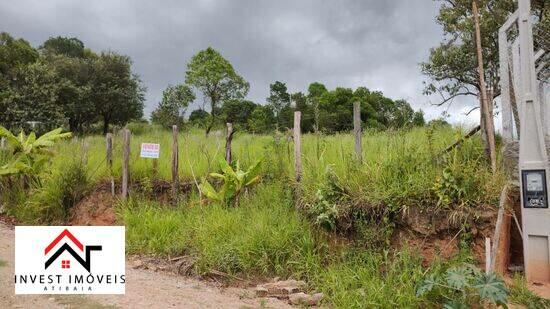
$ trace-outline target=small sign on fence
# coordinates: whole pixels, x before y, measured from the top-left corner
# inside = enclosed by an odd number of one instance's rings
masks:
[[[145,158],[152,158],[157,159],[159,158],[160,146],[159,144],[147,143],[143,143],[142,142],[141,147],[140,157]]]

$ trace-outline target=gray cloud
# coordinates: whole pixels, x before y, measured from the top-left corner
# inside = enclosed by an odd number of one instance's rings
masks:
[[[337,1],[322,0],[280,1],[249,0],[143,1],[128,0],[114,1],[103,0],[91,1],[59,0],[50,1],[4,0],[0,3],[0,30],[25,38],[37,47],[50,36],[76,36],[94,50],[114,50],[130,56],[134,62],[134,70],[148,87],[146,113],[154,109],[161,96],[162,90],[169,84],[183,82],[186,64],[195,52],[210,46],[220,51],[251,84],[249,98],[262,104],[268,95],[270,83],[276,80],[285,81],[291,91],[305,91],[310,82],[319,81],[331,88],[338,86],[353,87],[364,86],[374,90],[380,90],[392,98],[406,98],[416,108],[423,108],[429,118],[437,117],[445,108],[430,107],[429,99],[421,94],[423,77],[420,73],[418,64],[427,59],[429,49],[441,40],[442,32],[434,20],[438,8],[437,3],[430,0],[359,0]],[[475,102],[468,100],[450,108],[454,121],[466,119],[460,115],[464,105]]]

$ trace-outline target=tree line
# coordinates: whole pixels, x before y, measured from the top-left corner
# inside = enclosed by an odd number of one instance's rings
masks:
[[[51,37],[36,49],[22,38],[17,39],[4,32],[0,36],[0,124],[14,130],[39,127],[45,129],[62,126],[76,133],[94,132],[99,131],[108,132],[111,125],[124,125],[131,121],[143,121],[143,116],[145,88],[137,75],[132,72],[132,62],[129,57],[112,51],[93,52],[79,38]],[[151,115],[151,122],[165,127],[190,125],[204,128],[207,134],[214,127],[223,127],[227,121],[233,123],[236,129],[257,133],[266,133],[276,130],[285,130],[293,126],[293,113],[297,110],[302,112],[302,132],[339,132],[352,130],[352,107],[354,102],[360,102],[364,126],[368,128],[384,129],[424,125],[423,111],[414,111],[406,100],[393,100],[386,97],[380,92],[361,87],[355,89],[340,87],[330,90],[320,83],[311,83],[305,92],[290,93],[284,82],[276,81],[270,85],[269,95],[263,105],[246,99],[250,85],[219,52],[210,47],[195,54],[187,65],[184,84],[170,85],[163,91],[162,99]],[[188,114],[187,109],[198,97],[202,97],[204,105]]]
[[[391,100],[378,91],[371,91],[363,86],[354,90],[350,88],[339,87],[329,91],[323,84],[316,82],[310,84],[306,92],[289,93],[286,84],[280,81],[276,81],[270,85],[270,94],[263,105],[245,99],[249,89],[249,83],[235,71],[232,65],[217,51],[209,47],[193,56],[187,66],[185,83],[167,87],[157,108],[152,114],[152,122],[164,126],[186,123],[185,113],[188,107],[196,98],[194,90],[201,94],[207,105],[191,112],[187,121],[192,125],[204,127],[207,133],[215,126],[222,126],[229,121],[238,129],[256,133],[264,133],[276,130],[284,130],[293,127],[293,111],[302,111],[302,132],[316,132],[321,131],[329,133],[352,130],[353,102],[360,102],[362,119],[365,127],[378,129],[399,128],[425,125],[423,111],[414,111],[406,100]],[[210,108],[208,113],[205,107]]]
[[[91,126],[101,124],[103,132],[107,132],[111,124],[124,124],[133,119],[142,119],[145,89],[137,75],[132,73],[131,68],[132,63],[130,57],[111,51],[97,53],[84,46],[83,42],[76,38],[54,37],[47,40],[37,49],[31,46],[26,40],[13,38],[10,34],[4,32],[0,34],[0,124],[8,128],[15,130],[38,126],[43,129],[64,126],[74,132],[88,131]]]

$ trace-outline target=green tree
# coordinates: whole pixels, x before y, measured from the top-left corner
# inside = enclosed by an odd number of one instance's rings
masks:
[[[199,109],[192,111],[189,117],[189,122],[196,127],[205,128],[208,126],[208,120],[210,116],[210,114],[204,110],[202,109]]]
[[[182,126],[184,122],[184,115],[190,103],[195,100],[195,95],[189,86],[182,84],[174,86],[169,86],[164,91],[162,100],[151,116],[152,122],[167,127],[174,125]]]
[[[59,37],[51,37],[43,43],[43,44],[39,49],[45,54],[63,55],[69,57],[82,58],[85,56],[85,52],[84,43],[77,38],[70,38],[58,36]]]
[[[249,130],[255,133],[265,133],[273,130],[275,122],[275,117],[271,106],[267,105],[261,105],[257,106],[251,114],[247,121]]]
[[[95,106],[95,110],[100,116],[103,121],[103,132],[107,134],[110,124],[124,124],[131,120],[140,119],[143,115],[144,95],[145,89],[141,84],[139,77],[131,72],[131,61],[128,56],[120,55],[114,52],[103,52],[94,62],[93,68],[94,68],[92,83],[93,90],[92,95],[92,100]]]
[[[421,110],[414,112],[413,118],[412,121],[413,126],[424,126],[426,123],[424,117],[424,112]]]
[[[238,128],[248,130],[248,120],[250,116],[257,107],[258,105],[251,101],[238,99],[233,99],[225,102],[221,109],[221,115],[225,122],[230,122],[234,124]]]
[[[429,94],[440,94],[442,98],[438,105],[450,102],[456,97],[470,95],[477,96],[480,90],[478,82],[479,78],[477,67],[474,26],[471,0],[437,0],[442,2],[436,21],[443,27],[444,39],[438,46],[431,49],[429,60],[421,65],[421,71],[430,78],[431,82],[426,85],[425,92]],[[510,13],[515,10],[514,0],[484,0],[479,3],[480,24],[486,82],[488,87],[495,90],[494,97],[500,95],[498,56],[498,29],[505,21]]]
[[[212,119],[206,130],[207,136],[213,125],[217,115],[217,108],[224,102],[231,99],[240,99],[245,97],[249,90],[249,84],[241,76],[237,74],[230,62],[223,58],[221,54],[209,46],[207,49],[201,51],[192,57],[187,66],[186,77],[186,83],[196,88],[209,101],[212,112]]]
[[[92,82],[94,69],[93,66],[95,62],[93,58],[76,58],[63,55],[49,54],[45,59],[56,74],[59,80],[59,85],[57,102],[68,122],[70,131],[75,132],[83,132],[85,126],[93,123],[97,120],[97,116],[94,104],[92,100],[92,94],[94,90]]]
[[[474,29],[472,10],[472,0],[436,0],[441,2],[439,13],[436,18],[436,22],[442,26],[444,35],[443,40],[439,45],[431,49],[429,60],[421,64],[421,71],[430,78],[430,82],[426,84],[425,93],[430,94],[439,94],[442,98],[438,105],[452,102],[455,97],[472,95],[477,96],[479,91]],[[480,19],[481,42],[483,53],[486,83],[488,88],[493,89],[493,98],[500,96],[498,53],[498,31],[510,14],[516,10],[517,6],[515,0],[478,0]],[[534,33],[535,49],[549,47],[547,31],[550,27],[550,5],[548,1],[537,0],[533,2],[533,13],[537,22],[534,27]]]
[[[351,130],[353,126],[353,89],[338,87],[336,89],[325,93],[321,96],[319,104],[320,108],[320,121],[319,119],[320,126],[323,130],[331,132],[338,132]]]
[[[12,75],[15,74],[16,69],[20,68],[29,64],[36,62],[39,56],[38,51],[31,46],[28,42],[21,38],[15,39],[9,34],[5,32],[0,32],[0,89],[4,89],[9,86],[8,84],[10,80],[13,80]]]
[[[44,127],[49,128],[62,125],[64,122],[64,117],[61,106],[57,104],[59,88],[60,88],[59,80],[56,75],[47,64],[40,61],[29,65],[17,67],[12,73],[13,80],[7,88],[2,89],[1,93],[0,108],[0,122],[10,129],[22,129],[28,127],[30,122],[40,124]]]
[[[276,125],[277,131],[281,125],[283,121],[282,117],[282,113],[285,108],[290,109],[290,96],[288,92],[287,93],[287,88],[286,84],[276,80],[273,84],[270,84],[270,94],[267,100],[268,104],[271,106],[276,118]],[[288,109],[286,113],[288,114]]]
[[[390,126],[396,128],[400,128],[410,126],[412,126],[415,112],[407,101],[403,100],[396,100],[394,103],[394,109],[390,121]]]
[[[320,113],[319,104],[321,96],[328,91],[324,85],[318,82],[314,82],[309,85],[308,88],[307,100],[309,101],[312,108],[314,126],[314,130],[316,133],[319,129],[319,121]]]
[[[10,127],[13,119],[8,119],[8,115],[13,112],[15,108],[12,103],[14,93],[18,93],[12,88],[17,84],[22,82],[16,78],[21,76],[21,71],[24,67],[37,61],[39,54],[28,42],[21,38],[15,39],[9,34],[5,32],[0,32],[0,122],[6,126]]]
[[[297,92],[292,94],[292,101],[294,102],[296,111],[300,111],[302,113],[301,120],[301,131],[305,133],[311,132],[315,131],[315,117],[314,106],[308,98],[308,97],[301,92]],[[293,127],[293,112],[295,111],[289,108],[289,112],[287,117],[283,117],[284,121],[283,123],[289,128]]]

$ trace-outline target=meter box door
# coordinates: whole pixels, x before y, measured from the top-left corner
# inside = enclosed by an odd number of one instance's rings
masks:
[[[529,168],[526,166],[521,172],[522,207],[523,235],[524,247],[525,269],[528,281],[546,283],[550,282],[550,210],[548,204],[548,193],[547,170],[535,167]]]

